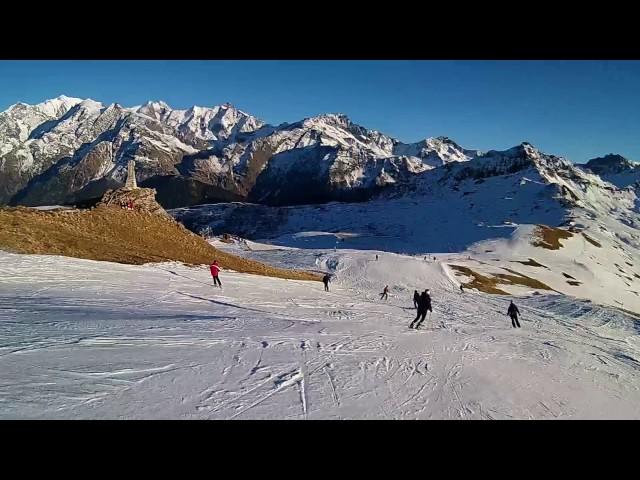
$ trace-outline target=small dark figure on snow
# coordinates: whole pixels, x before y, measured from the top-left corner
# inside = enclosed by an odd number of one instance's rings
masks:
[[[325,291],[329,291],[329,287],[328,286],[331,276],[329,274],[325,274],[325,275],[322,280],[324,284],[325,290]]]
[[[415,327],[417,330],[423,321],[424,321],[428,311],[432,313],[431,298],[429,294],[429,290],[427,289],[422,293],[418,302],[417,315],[415,319],[410,324],[409,328],[413,328],[414,324],[418,322]]]
[[[461,283],[460,285],[460,289],[461,293],[464,293],[463,285]]]
[[[420,295],[417,290],[414,290],[413,303],[414,301],[414,306],[417,310],[419,303],[420,299]]]
[[[220,268],[218,264],[217,260],[214,260],[210,267],[211,274],[213,278],[214,286],[219,286],[221,289],[222,287],[219,277]]]
[[[376,261],[378,261],[378,256],[376,253]]]
[[[380,294],[381,296],[381,301],[384,298],[386,301],[388,298],[388,285],[386,285],[383,290],[384,291]]]
[[[521,328],[520,324],[518,320],[518,316],[520,313],[516,305],[515,305],[512,300],[509,306],[507,314],[511,319],[513,328]]]

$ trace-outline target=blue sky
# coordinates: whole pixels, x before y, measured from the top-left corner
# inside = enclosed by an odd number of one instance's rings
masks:
[[[577,162],[612,152],[640,161],[640,61],[58,61],[0,61],[0,111],[17,102],[36,103],[62,94],[131,106],[150,100],[163,100],[176,109],[195,105],[212,106],[227,102],[270,123],[290,122],[321,113],[346,113],[355,123],[384,132],[406,142],[417,141],[430,136],[446,135],[465,147],[484,150],[507,148],[526,140],[546,152],[565,156]]]

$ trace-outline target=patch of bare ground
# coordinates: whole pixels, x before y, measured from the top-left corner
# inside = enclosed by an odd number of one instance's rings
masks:
[[[465,266],[453,265],[449,265],[452,269],[472,278],[474,280],[463,285],[467,288],[474,288],[485,293],[508,295],[508,293],[498,288],[497,285],[520,285],[542,290],[554,290],[540,281],[539,281],[515,271],[504,268],[514,275],[504,274],[496,274],[492,276],[483,275],[476,272]]]
[[[593,239],[583,232],[582,233],[582,234],[586,241],[587,241],[596,247],[601,248],[602,246],[600,243]]]
[[[562,246],[560,240],[570,238],[574,235],[569,231],[544,225],[536,225],[534,232],[532,244],[533,246],[540,247],[551,250],[559,250]]]
[[[520,263],[524,265],[536,267],[540,267],[548,269],[546,266],[539,263],[533,259],[529,258],[528,261],[514,261],[514,263]]]

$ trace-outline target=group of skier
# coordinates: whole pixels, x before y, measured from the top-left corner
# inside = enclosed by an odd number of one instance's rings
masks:
[[[425,319],[428,312],[433,313],[430,293],[430,289],[425,289],[421,294],[414,289],[413,302],[417,312],[416,318],[410,323],[409,328],[413,328],[418,329]],[[521,328],[518,318],[520,314],[517,306],[511,301],[506,314],[511,318],[513,328]],[[213,278],[214,286],[223,287],[219,278],[220,268],[216,259],[210,266],[211,274]],[[325,291],[329,291],[329,283],[331,279],[331,275],[327,273],[321,278],[324,285]],[[385,285],[383,291],[380,295],[380,300],[384,299],[388,300],[389,285]],[[464,292],[462,283],[459,291]]]

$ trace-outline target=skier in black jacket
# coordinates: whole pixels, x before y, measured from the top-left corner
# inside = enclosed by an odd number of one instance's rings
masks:
[[[385,300],[388,300],[388,285],[386,285],[383,290],[384,291],[380,294],[381,296],[381,301],[384,297]]]
[[[513,328],[520,328],[520,324],[518,320],[518,316],[520,313],[516,305],[515,305],[512,300],[509,306],[507,314],[511,319]]]
[[[420,299],[420,295],[417,290],[414,290],[413,303],[414,301],[414,306],[417,310]]]
[[[431,299],[428,289],[421,294],[418,304],[418,309],[416,318],[410,324],[409,328],[413,328],[415,322],[418,321],[415,327],[417,329],[425,319],[426,315],[428,311],[432,312]]]
[[[325,287],[325,291],[329,291],[329,289],[328,284],[330,280],[330,275],[326,273],[322,280],[324,284]]]

